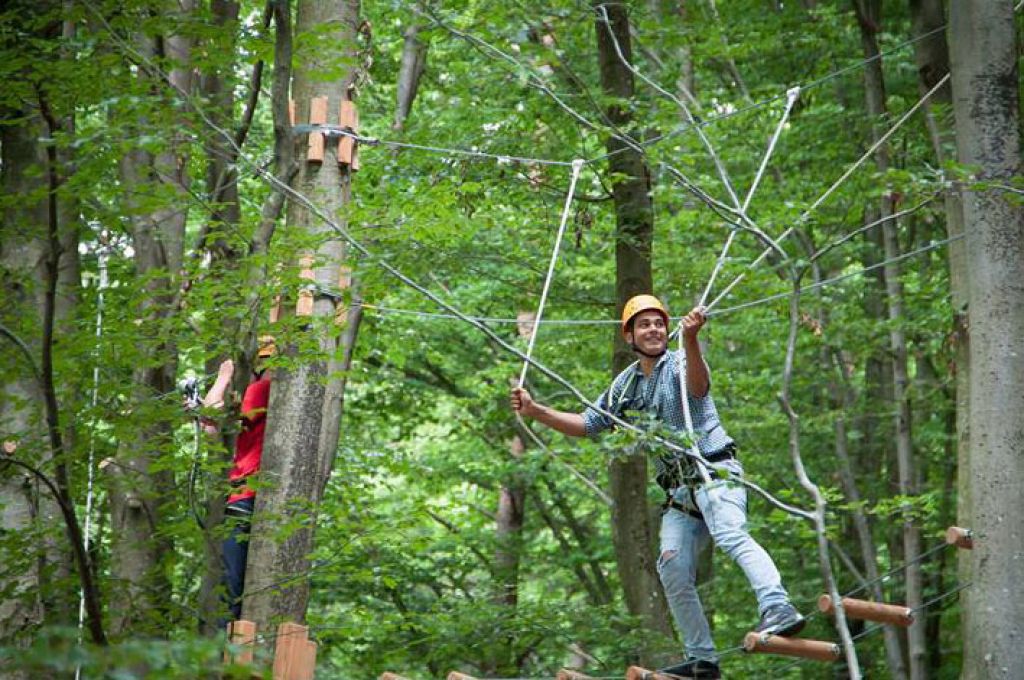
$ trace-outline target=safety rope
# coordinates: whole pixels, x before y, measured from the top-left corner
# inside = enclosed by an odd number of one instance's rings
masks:
[[[779,122],[769,143],[758,170],[741,207],[741,212],[745,214],[765,172],[769,161],[773,153],[782,131],[788,122],[792,109],[800,94],[800,87],[790,88],[787,94],[787,102]],[[724,263],[736,233],[734,228],[729,234],[698,303],[700,307],[704,306],[709,295],[715,280]]]
[[[572,173],[556,236],[536,313],[533,318],[529,340],[517,386],[522,389],[525,384],[526,375],[531,362],[533,349],[542,318],[559,253],[580,172],[584,164],[583,159],[577,159],[572,162]],[[613,504],[612,499],[592,481],[574,467],[553,452],[527,424],[519,412],[513,413],[521,431],[525,433],[538,448],[567,468],[579,480],[589,488],[610,508]]]
[[[584,161],[576,158],[572,163],[572,174],[561,217],[560,222],[542,289],[537,311],[534,317],[526,352],[517,386],[521,389],[524,385],[538,330],[543,318],[543,314],[554,273],[571,206],[574,196],[578,178]]]
[[[775,239],[776,243],[781,242],[806,221],[810,214],[822,204],[867,160],[872,157],[875,151],[883,144],[938,91],[947,83],[951,76],[947,73],[907,111],[882,135],[822,194],[797,218],[794,224],[786,229],[780,236]],[[747,272],[742,272],[706,307],[710,311],[745,277]],[[772,248],[765,248],[762,252],[748,267],[748,272],[755,268],[772,252]]]

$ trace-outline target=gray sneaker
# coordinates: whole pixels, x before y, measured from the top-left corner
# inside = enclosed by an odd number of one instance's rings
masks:
[[[803,616],[789,603],[771,606],[764,612],[755,632],[786,637],[794,636],[802,630],[806,622]]]
[[[721,676],[718,664],[714,662],[702,659],[690,658],[677,665],[658,670],[659,675],[688,680],[718,680]]]

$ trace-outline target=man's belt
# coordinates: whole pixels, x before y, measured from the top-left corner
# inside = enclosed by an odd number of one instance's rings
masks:
[[[668,497],[663,505],[664,510],[673,509],[682,512],[696,519],[703,521],[704,517],[700,511],[686,506],[670,497],[669,499]],[[690,492],[692,496],[693,491],[691,487]],[[693,505],[696,506],[695,500]]]

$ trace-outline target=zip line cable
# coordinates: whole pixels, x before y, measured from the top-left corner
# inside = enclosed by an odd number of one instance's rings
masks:
[[[792,87],[781,93],[744,107],[683,126],[664,134],[640,141],[630,139],[627,147],[583,160],[585,164],[593,164],[628,150],[638,150],[633,145],[643,149],[696,128],[701,128],[753,110],[765,107],[777,101],[789,98],[793,89],[804,90],[816,87],[921,41],[945,29],[945,25],[899,44],[888,50],[862,60],[814,80]],[[573,161],[568,161],[480,151],[475,149],[453,148],[419,144],[360,135],[348,128],[329,125],[300,124],[292,127],[298,133],[319,132],[349,137],[358,142],[370,146],[384,146],[389,148],[417,150],[444,155],[460,156],[494,160],[500,163],[519,163],[571,167]],[[520,62],[476,37],[450,28],[432,16],[426,15],[437,25],[459,37],[478,41],[521,68]],[[594,130],[594,124],[588,122],[586,126]]]
[[[862,275],[876,269],[926,253],[962,239],[964,235],[960,234],[940,241],[934,241],[919,248],[862,268],[801,287],[799,291],[804,292],[827,287],[851,278]],[[362,302],[358,305],[365,309],[385,317],[390,314],[405,315],[434,320],[461,320],[461,317],[450,314],[377,305],[370,303]],[[784,292],[759,298],[727,308],[710,311],[705,315],[709,318],[723,316],[741,310],[779,300],[789,296],[791,292]],[[542,323],[547,326],[599,326],[619,324],[615,319],[548,319]],[[515,324],[521,322],[517,319],[505,317],[468,316],[473,320],[488,324]],[[669,321],[679,321],[683,317],[671,317]]]

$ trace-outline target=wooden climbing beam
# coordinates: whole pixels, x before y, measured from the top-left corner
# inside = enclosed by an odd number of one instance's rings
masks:
[[[829,662],[837,660],[841,654],[839,646],[835,643],[797,638],[790,638],[755,632],[749,632],[744,639],[744,647],[747,652],[783,655]]]
[[[299,292],[296,307],[296,316],[312,316],[314,304],[314,292],[308,287],[303,285]],[[299,278],[303,280],[315,281],[315,273],[313,269],[314,257],[307,255],[300,258],[300,267]]]
[[[289,622],[278,625],[272,676],[275,680],[312,680],[314,676],[315,664],[315,644],[307,639],[308,627],[299,624]]]
[[[389,672],[385,672],[380,675],[378,680],[408,680],[403,676],[401,676],[394,673]]]
[[[312,132],[308,135],[307,162],[322,163],[324,159],[325,141],[324,134]],[[309,115],[309,123],[312,125],[325,125],[327,122],[328,97],[315,97],[310,100]]]
[[[947,544],[954,545],[959,548],[969,550],[973,549],[973,531],[967,528],[951,526],[947,529],[945,539]]]
[[[668,675],[664,674],[637,666],[631,666],[627,669],[626,680],[678,680],[676,676]]]
[[[578,671],[563,668],[559,670],[556,676],[556,680],[593,680],[591,676],[586,675]]]
[[[338,143],[337,158],[339,165],[348,165],[351,171],[359,170],[358,147],[356,140],[347,135],[342,135]],[[350,100],[342,100],[340,104],[339,117],[339,126],[350,130],[354,133],[358,133],[359,123],[358,112],[355,102]]]
[[[446,680],[477,680],[473,677],[456,671],[451,671],[447,676]]]
[[[914,621],[913,610],[905,605],[895,605],[843,597],[841,600],[842,606],[847,615],[854,619],[867,620],[881,623],[898,625],[905,627],[911,625]],[[834,604],[830,595],[822,594],[818,601],[818,609],[825,614],[833,615],[835,611]]]
[[[239,665],[253,665],[253,649],[255,641],[256,626],[254,622],[245,620],[238,620],[227,623],[227,633],[228,641],[233,645],[241,646],[240,650],[232,656],[227,649],[224,654],[224,662]]]

